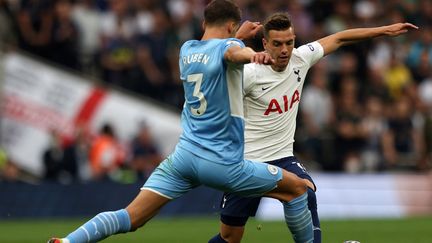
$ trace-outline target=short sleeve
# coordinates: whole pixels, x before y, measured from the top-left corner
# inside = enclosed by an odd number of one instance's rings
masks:
[[[320,42],[316,41],[300,46],[297,50],[300,56],[309,64],[309,67],[313,65],[324,56],[324,52],[323,47],[318,43]]]
[[[223,51],[224,55],[226,51],[233,46],[239,46],[243,48],[244,47],[245,47],[244,43],[240,40],[235,38],[229,38],[224,41]]]

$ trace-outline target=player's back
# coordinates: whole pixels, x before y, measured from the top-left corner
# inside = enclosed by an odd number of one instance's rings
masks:
[[[244,127],[242,101],[242,73],[243,65],[236,65],[224,62],[224,53],[230,46],[235,45],[243,46],[242,42],[236,39],[212,39],[203,41],[192,40],[187,42],[182,46],[179,59],[180,73],[185,93],[185,102],[182,114],[182,122],[183,132],[180,138],[180,146],[200,156],[208,158],[220,163],[234,163],[243,160]]]

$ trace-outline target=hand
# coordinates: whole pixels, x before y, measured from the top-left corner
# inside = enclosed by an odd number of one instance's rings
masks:
[[[236,33],[236,38],[242,40],[248,39],[254,37],[258,31],[262,28],[262,25],[258,22],[245,21],[239,28]]]
[[[261,64],[270,65],[275,63],[275,60],[266,52],[256,52],[251,58],[251,63]]]
[[[397,36],[401,34],[405,33],[410,29],[418,29],[418,27],[410,23],[396,23],[398,24],[394,24],[386,26],[385,27],[384,34],[390,36]]]

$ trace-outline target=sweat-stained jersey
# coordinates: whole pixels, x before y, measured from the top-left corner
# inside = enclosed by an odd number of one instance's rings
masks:
[[[290,156],[293,156],[293,149],[294,137],[296,126],[296,119],[303,86],[306,75],[310,67],[323,57],[324,52],[322,47],[317,41],[295,48],[294,48],[288,65],[284,71],[280,72],[274,71],[271,67],[266,65],[248,64],[244,66],[244,103],[245,127],[245,159],[261,162],[266,162]]]
[[[227,50],[234,45],[244,47],[243,41],[233,38],[227,39],[214,39],[202,41],[193,40],[187,42],[181,47],[179,61],[181,78],[185,92],[185,102],[182,114],[182,124],[183,132],[180,138],[179,146],[197,155],[221,164],[230,164],[243,161],[244,145],[244,121],[243,114],[242,85],[243,65],[229,63],[224,60],[224,55]]]

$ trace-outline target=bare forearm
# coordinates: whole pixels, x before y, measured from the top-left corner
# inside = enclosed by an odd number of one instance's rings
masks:
[[[244,64],[245,63],[249,63],[251,60],[251,58],[255,53],[256,52],[252,49],[248,47],[243,47],[245,48],[238,49],[234,51],[227,56],[227,60],[234,63],[240,63]]]
[[[341,46],[354,43],[360,41],[366,40],[367,39],[374,38],[385,34],[384,29],[383,27],[377,27],[375,28],[360,28],[350,29],[336,33],[335,36],[336,36],[336,40],[341,43],[340,44]]]
[[[368,28],[358,28],[345,30],[323,38],[317,41],[322,45],[324,50],[324,54],[326,55],[336,50],[342,46],[351,44],[368,39],[377,37],[382,36],[397,36],[401,34],[405,33],[410,29],[417,29],[418,27],[413,25],[409,23],[399,23],[397,24],[378,27]]]
[[[225,60],[232,63],[244,64],[252,62],[253,63],[270,65],[274,63],[274,61],[271,56],[267,53],[263,52],[256,52],[252,49],[248,47],[246,47],[234,46],[227,50],[224,55]]]

